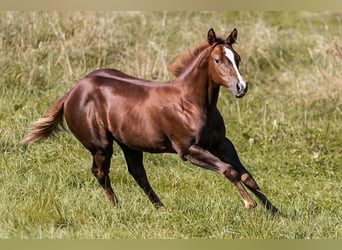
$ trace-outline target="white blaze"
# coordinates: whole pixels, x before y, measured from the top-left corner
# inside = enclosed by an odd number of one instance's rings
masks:
[[[228,59],[232,63],[233,67],[236,72],[239,82],[244,88],[246,88],[246,84],[241,75],[239,71],[235,62],[235,59],[234,54],[230,49],[225,47],[224,50],[225,54]]]

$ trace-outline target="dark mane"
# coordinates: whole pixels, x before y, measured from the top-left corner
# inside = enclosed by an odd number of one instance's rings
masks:
[[[209,47],[210,47],[208,41],[204,41],[192,50],[190,50],[184,53],[177,58],[171,63],[168,66],[168,71],[176,77],[180,76],[183,72],[191,63],[201,52]],[[217,43],[221,44],[224,43],[224,39],[220,38],[217,38]]]

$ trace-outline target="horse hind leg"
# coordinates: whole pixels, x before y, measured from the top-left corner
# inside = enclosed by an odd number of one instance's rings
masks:
[[[152,188],[149,182],[144,168],[143,161],[143,152],[134,150],[127,147],[123,145],[120,145],[124,153],[125,159],[127,163],[128,169],[129,172],[137,183],[143,190],[144,192],[155,207],[155,208],[159,210],[163,210],[164,206]]]
[[[118,205],[118,200],[112,188],[109,176],[109,172],[111,157],[113,152],[112,145],[108,146],[106,147],[108,148],[102,149],[98,149],[94,151],[93,152],[93,162],[92,169],[91,169],[93,174],[97,179],[100,185],[101,185],[105,192],[109,200],[113,207],[117,207]]]

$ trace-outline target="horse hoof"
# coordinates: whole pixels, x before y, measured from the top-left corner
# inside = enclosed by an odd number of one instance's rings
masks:
[[[161,206],[158,208],[157,209],[158,212],[162,212],[166,211],[166,208],[163,206]]]
[[[279,220],[280,222],[285,223],[287,219],[281,215],[281,214],[278,210],[275,214],[275,215]]]
[[[250,201],[243,200],[243,202],[246,208],[249,209],[254,209],[257,205],[258,204],[253,201],[252,202]]]

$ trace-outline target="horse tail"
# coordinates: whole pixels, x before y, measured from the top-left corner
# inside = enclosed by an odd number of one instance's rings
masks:
[[[64,108],[64,103],[68,95],[67,93],[66,95],[61,98],[55,102],[55,103],[46,114],[43,118],[41,118],[33,124],[28,133],[23,139],[22,142],[26,144],[31,142],[43,140],[47,138],[52,134],[56,132],[61,128],[65,129],[64,128],[63,124]]]

